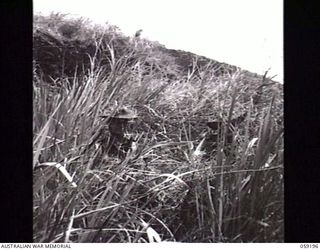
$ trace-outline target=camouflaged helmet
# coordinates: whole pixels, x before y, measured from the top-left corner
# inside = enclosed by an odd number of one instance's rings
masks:
[[[115,119],[136,119],[138,117],[136,113],[132,110],[128,108],[124,107],[119,109],[114,113],[116,114],[109,116],[111,115],[103,115],[99,117],[106,118],[110,118],[108,117]]]

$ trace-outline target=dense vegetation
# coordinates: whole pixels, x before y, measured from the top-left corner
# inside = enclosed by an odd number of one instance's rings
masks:
[[[34,242],[144,242],[161,241],[198,242],[282,242],[284,236],[283,199],[283,100],[282,85],[269,79],[267,75],[261,76],[184,51],[169,50],[160,44],[137,37],[126,37],[114,26],[109,25],[101,26],[95,25],[84,19],[71,19],[61,13],[48,16],[34,15],[34,81],[33,86],[34,108]],[[123,161],[110,157],[97,162],[97,148],[89,146],[104,121],[98,115],[113,112],[118,106],[126,106],[136,110],[139,115],[136,130],[137,137],[136,150],[131,152]],[[213,151],[209,151],[204,142],[208,132],[207,121],[219,119],[227,120],[248,112],[245,122],[238,126],[235,133],[236,139],[230,146],[220,143]]]

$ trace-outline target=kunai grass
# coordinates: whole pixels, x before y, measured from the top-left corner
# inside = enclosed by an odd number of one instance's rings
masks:
[[[91,48],[91,52],[80,56],[86,58],[82,65],[75,64],[72,76],[61,69],[60,58],[45,65],[41,59],[40,46],[49,46],[46,42],[34,44],[33,121],[34,144],[33,179],[34,242],[69,242],[136,243],[168,241],[187,242],[284,242],[283,191],[283,100],[282,85],[271,80],[267,75],[254,77],[241,69],[216,75],[214,66],[198,67],[195,60],[193,69],[187,73],[179,68],[171,57],[157,49],[161,45],[144,40],[125,37],[114,26],[97,27],[82,19],[69,19],[62,15],[53,14],[49,17],[35,16],[34,36],[37,41],[50,41],[50,53],[66,49],[66,45],[74,44],[73,48]],[[112,157],[97,161],[98,151],[95,145],[89,147],[104,122],[99,116],[107,112],[113,112],[119,105],[134,108],[139,115],[136,131],[136,148],[122,161]],[[220,118],[228,120],[245,112],[249,113],[242,124],[236,129],[234,142],[227,146],[219,142],[214,152],[206,152],[204,135],[208,132],[207,121]],[[69,37],[62,36],[61,27],[71,30]],[[73,61],[68,60],[65,65],[71,68]],[[52,76],[47,76],[52,68]]]

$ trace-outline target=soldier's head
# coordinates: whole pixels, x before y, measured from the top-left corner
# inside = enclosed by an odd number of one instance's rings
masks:
[[[137,114],[133,111],[125,107],[124,107],[117,110],[114,115],[110,116],[100,116],[109,118],[109,128],[110,134],[114,136],[121,137],[127,132],[130,126],[130,124],[134,123],[135,119],[137,118]]]
[[[215,131],[219,129],[223,126],[223,121],[221,120],[213,120],[215,121],[211,121],[207,122],[207,126],[212,130]],[[244,121],[247,116],[247,112],[245,112],[245,113],[235,118],[230,121],[230,125],[232,125],[234,127],[238,125]]]

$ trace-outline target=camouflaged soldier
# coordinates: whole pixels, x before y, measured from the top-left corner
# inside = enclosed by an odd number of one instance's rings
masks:
[[[207,122],[207,125],[210,129],[209,133],[206,136],[205,146],[206,150],[209,154],[209,156],[211,152],[214,152],[218,145],[218,142],[223,140],[223,134],[224,136],[224,146],[228,147],[229,146],[233,143],[235,134],[235,128],[246,119],[247,115],[247,111],[245,113],[231,120],[230,119],[229,127],[225,130],[226,134],[224,135],[224,126],[226,125],[222,120],[218,120],[212,121]],[[227,154],[230,152],[226,151],[225,153]]]
[[[102,152],[111,156],[117,157],[121,159],[124,159],[131,148],[135,140],[134,140],[133,136],[129,132],[132,128],[137,118],[137,116],[135,112],[125,107],[116,110],[118,111],[112,116],[106,115],[99,116],[103,118],[108,118],[108,133],[102,133],[99,143],[102,148]]]

